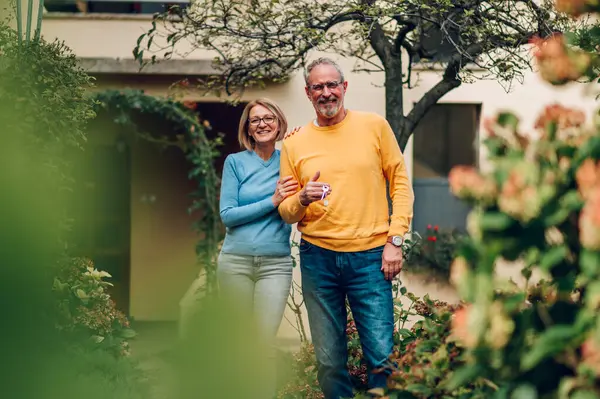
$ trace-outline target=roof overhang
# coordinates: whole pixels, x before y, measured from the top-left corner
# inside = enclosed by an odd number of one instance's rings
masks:
[[[133,59],[95,58],[86,58],[79,58],[80,66],[91,74],[97,75],[104,74],[110,74],[127,75],[131,74],[140,75],[174,75],[197,76],[205,76],[218,74],[221,73],[213,67],[211,60],[170,59],[161,61],[154,64],[149,64],[140,69],[140,65],[138,61]]]

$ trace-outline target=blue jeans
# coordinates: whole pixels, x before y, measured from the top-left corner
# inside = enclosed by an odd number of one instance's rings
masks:
[[[383,246],[367,251],[346,253],[327,250],[302,240],[300,244],[300,258],[303,293],[307,309],[312,339],[315,349],[318,367],[318,379],[326,399],[352,398],[354,394],[351,380],[347,368],[348,361],[346,327],[347,320],[346,301],[347,297],[357,328],[364,355],[369,372],[368,388],[385,387],[389,373],[371,373],[371,370],[387,365],[389,356],[393,349],[393,336],[394,322],[392,286],[391,281],[386,280],[381,270]]]

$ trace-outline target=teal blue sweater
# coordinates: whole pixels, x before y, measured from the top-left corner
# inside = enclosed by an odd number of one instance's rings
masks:
[[[280,154],[276,149],[270,159],[265,161],[252,151],[245,151],[229,155],[225,161],[221,186],[220,203],[220,216],[227,229],[225,240],[221,252],[231,254],[261,256],[285,256],[290,255],[290,241],[291,227],[282,220],[272,201],[273,196],[279,176]]]

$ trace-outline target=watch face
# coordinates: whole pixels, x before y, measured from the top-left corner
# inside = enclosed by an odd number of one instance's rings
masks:
[[[392,238],[392,241],[393,245],[398,246],[402,245],[402,238],[398,236],[396,236]]]

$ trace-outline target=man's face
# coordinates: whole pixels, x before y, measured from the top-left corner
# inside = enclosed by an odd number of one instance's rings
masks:
[[[336,116],[343,108],[344,97],[347,87],[347,81],[341,82],[341,76],[333,65],[321,64],[312,69],[308,78],[308,84],[306,88],[306,92],[316,111],[320,115],[325,118],[330,119]]]

